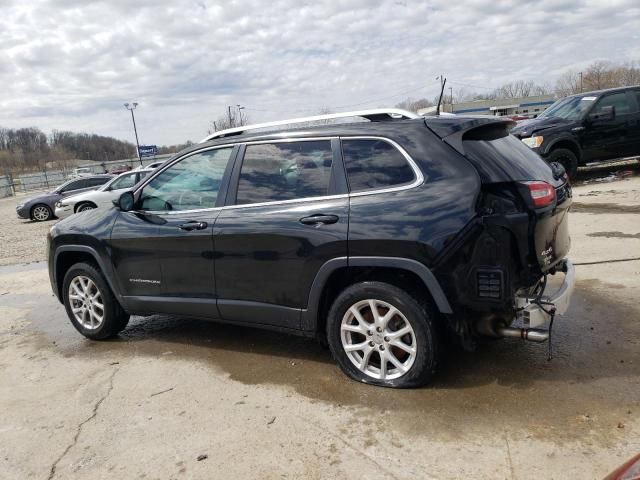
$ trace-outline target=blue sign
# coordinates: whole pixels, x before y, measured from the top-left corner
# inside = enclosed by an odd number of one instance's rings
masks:
[[[139,153],[140,157],[156,156],[158,149],[156,145],[140,145],[139,148]]]

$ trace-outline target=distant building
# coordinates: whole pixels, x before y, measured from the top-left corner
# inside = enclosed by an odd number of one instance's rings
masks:
[[[536,117],[557,100],[553,95],[545,95],[517,98],[513,98],[489,100],[478,100],[453,104],[446,104],[441,106],[441,111],[446,112],[451,112],[455,114],[483,115],[502,116],[520,116],[532,118]],[[418,114],[427,115],[435,113],[436,107],[435,106],[418,110]]]

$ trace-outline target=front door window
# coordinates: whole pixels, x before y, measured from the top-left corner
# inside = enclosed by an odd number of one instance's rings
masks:
[[[142,190],[139,201],[140,209],[148,211],[184,211],[206,209],[215,207],[223,176],[232,151],[231,147],[199,152],[187,157],[162,172],[148,183]]]

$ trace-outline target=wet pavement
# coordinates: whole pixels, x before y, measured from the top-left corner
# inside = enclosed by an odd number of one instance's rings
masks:
[[[102,343],[86,340],[73,329],[63,309],[51,293],[44,263],[0,267],[0,470],[4,478],[317,478],[600,478],[640,449],[640,260],[624,260],[640,253],[640,224],[635,213],[605,215],[600,212],[580,212],[571,218],[578,283],[569,311],[553,324],[553,360],[547,361],[547,346],[514,340],[487,340],[472,354],[450,347],[435,381],[427,388],[401,391],[372,387],[348,380],[334,364],[328,351],[312,340],[253,329],[168,316],[134,317],[119,338]]]

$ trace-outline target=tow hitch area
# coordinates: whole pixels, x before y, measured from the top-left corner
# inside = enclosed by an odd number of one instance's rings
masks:
[[[552,285],[545,285],[545,289],[542,295],[535,298],[520,296],[516,296],[517,319],[525,326],[521,328],[511,327],[498,327],[494,330],[498,336],[521,338],[525,340],[541,343],[549,340],[553,319],[557,315],[564,314],[568,308],[575,283],[575,266],[566,258],[559,270],[564,273],[564,280],[559,287]],[[549,324],[549,329],[539,328]],[[549,290],[553,293],[548,294]]]

